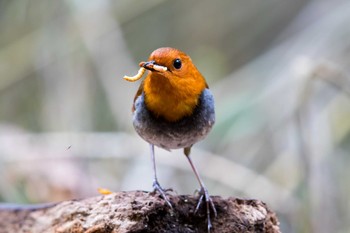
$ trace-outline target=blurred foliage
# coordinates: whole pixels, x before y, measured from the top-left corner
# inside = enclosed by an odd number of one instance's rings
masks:
[[[188,53],[206,78],[215,97],[216,102],[217,122],[209,137],[194,147],[193,158],[205,180],[211,194],[261,199],[270,205],[279,215],[283,232],[350,232],[350,175],[349,171],[350,131],[350,3],[345,0],[307,0],[284,1],[270,0],[176,1],[154,0],[86,1],[0,0],[0,200],[4,202],[47,202],[96,195],[98,186],[115,190],[150,189],[152,173],[147,145],[134,132],[131,121],[131,106],[138,84],[131,84],[121,80],[124,74],[132,75],[137,72],[139,62],[145,60],[154,49],[164,46],[176,47]],[[168,152],[156,150],[160,180],[164,187],[171,186],[180,193],[191,193],[198,185],[181,151]]]

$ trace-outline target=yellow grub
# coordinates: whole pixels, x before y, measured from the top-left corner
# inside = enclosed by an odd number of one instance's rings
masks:
[[[157,71],[162,72],[167,71],[167,67],[158,65],[153,65],[153,69]]]
[[[141,79],[141,78],[145,72],[146,70],[145,68],[141,67],[136,75],[131,77],[129,76],[124,76],[123,78],[126,80],[130,82],[134,82],[140,79]]]
[[[107,195],[113,193],[113,192],[107,189],[102,188],[98,188],[98,192],[103,195]]]

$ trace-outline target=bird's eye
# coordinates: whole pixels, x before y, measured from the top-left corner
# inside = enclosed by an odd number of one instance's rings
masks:
[[[174,68],[179,69],[181,68],[182,64],[181,60],[177,58],[177,59],[174,60],[173,63]]]

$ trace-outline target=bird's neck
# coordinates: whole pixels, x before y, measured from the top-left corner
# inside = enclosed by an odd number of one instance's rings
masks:
[[[205,80],[203,84],[194,83],[190,83],[182,82],[184,83],[175,82],[163,77],[159,77],[152,75],[154,76],[148,76],[145,80],[144,86],[145,98],[146,107],[157,117],[161,117],[170,122],[175,122],[183,118],[192,114],[196,107],[199,101],[200,95],[205,88]]]

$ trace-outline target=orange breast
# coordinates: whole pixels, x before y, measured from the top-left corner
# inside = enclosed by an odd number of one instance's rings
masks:
[[[185,77],[181,78],[173,77],[175,78],[168,78],[155,74],[151,75],[151,73],[144,81],[145,102],[148,109],[150,111],[157,117],[162,117],[170,122],[174,122],[179,120],[184,117],[191,115],[197,105],[199,100],[199,96],[206,86],[205,81],[199,82],[194,79]]]

